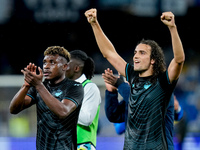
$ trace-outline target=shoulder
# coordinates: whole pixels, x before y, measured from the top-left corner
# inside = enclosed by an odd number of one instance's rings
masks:
[[[82,84],[76,81],[70,79],[66,79],[65,83],[68,84],[69,84],[73,86],[77,86],[82,85]]]
[[[93,82],[92,81],[85,84],[85,88],[86,86],[89,87],[97,87],[97,85]]]
[[[174,83],[170,83],[169,76],[168,75],[168,71],[167,70],[163,72],[158,75],[158,79],[159,81],[169,85]],[[176,81],[173,82],[176,83]]]
[[[172,83],[170,83],[168,75],[168,71],[166,71],[164,72],[159,74],[158,79],[159,82],[162,88],[168,90],[170,89],[174,89],[176,85],[177,81],[177,80]]]
[[[101,96],[100,91],[98,87],[95,83],[91,82],[87,84],[86,84],[84,88],[84,98],[87,99],[91,99],[96,98],[94,99],[99,100],[100,103],[101,99]]]
[[[84,89],[89,91],[92,92],[92,91],[95,92],[99,92],[99,88],[98,87],[95,83],[91,82],[87,83],[84,87]]]
[[[135,71],[134,70],[134,66],[128,63],[126,65],[126,71],[125,69],[126,76],[126,80],[130,83],[132,79],[136,76],[138,76],[139,73]]]
[[[66,89],[69,89],[75,91],[73,90],[78,90],[83,91],[83,87],[81,83],[75,81],[70,79],[68,79],[65,81],[65,85]]]

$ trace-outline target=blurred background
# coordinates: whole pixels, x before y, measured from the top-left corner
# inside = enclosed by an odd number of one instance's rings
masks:
[[[124,135],[119,135],[115,132],[114,125],[107,120],[104,109],[104,98],[105,88],[104,83],[101,77],[101,73],[108,67],[112,69],[117,73],[111,65],[104,59],[97,46],[91,27],[84,16],[84,12],[88,9],[93,8],[97,8],[98,12],[98,19],[104,31],[115,47],[117,51],[127,62],[132,63],[133,52],[137,43],[142,39],[151,39],[156,41],[163,48],[166,58],[166,62],[168,65],[173,56],[172,51],[170,34],[166,26],[159,20],[163,11],[172,11],[175,15],[175,20],[185,51],[186,59],[184,68],[175,90],[175,94],[180,104],[184,110],[184,119],[175,125],[176,132],[174,137],[175,149],[179,149],[179,143],[182,143],[182,149],[187,150],[191,150],[200,149],[200,60],[200,51],[199,47],[200,39],[200,23],[199,19],[200,9],[200,0],[0,0],[0,149],[5,150],[18,150],[35,149],[36,121],[35,105],[17,115],[11,115],[8,110],[9,104],[12,98],[22,85],[23,81],[23,77],[20,71],[23,68],[30,62],[42,67],[43,53],[48,46],[58,45],[63,46],[69,51],[77,49],[81,49],[94,59],[96,67],[95,76],[92,80],[97,84],[100,89],[102,98],[101,111],[99,121],[99,128],[97,142],[97,150],[102,149],[106,150],[109,149],[121,150],[123,146],[123,141]]]

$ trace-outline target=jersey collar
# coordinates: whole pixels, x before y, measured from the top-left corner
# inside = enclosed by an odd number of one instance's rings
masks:
[[[79,78],[74,81],[81,83],[87,79],[85,75],[86,74],[82,74]]]

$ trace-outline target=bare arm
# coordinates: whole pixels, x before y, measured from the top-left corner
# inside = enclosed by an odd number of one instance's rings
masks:
[[[169,26],[168,27],[171,35],[173,51],[174,57],[171,62],[168,68],[168,73],[170,82],[172,83],[173,81],[178,79],[182,70],[185,59],[185,56],[181,40],[180,39],[175,22],[174,15],[170,12],[166,12],[161,15],[161,20],[165,25]]]
[[[100,25],[97,20],[97,10],[95,9],[91,9],[85,12],[85,16],[86,16],[88,21],[91,25],[97,42],[99,48],[104,57],[110,62],[121,75],[125,76],[125,69],[126,63],[122,57],[117,53],[113,45],[104,33],[100,26]]]
[[[17,114],[23,110],[31,106],[31,99],[30,97],[26,95],[30,87],[25,85],[25,83],[20,90],[18,92],[13,98],[10,104],[9,109],[11,114]]]
[[[72,112],[76,109],[76,107],[75,103],[70,100],[66,99],[64,99],[60,102],[59,100],[52,96],[43,84],[43,83],[36,85],[36,89],[45,103],[53,113],[59,117],[59,119],[63,119],[65,118]]]

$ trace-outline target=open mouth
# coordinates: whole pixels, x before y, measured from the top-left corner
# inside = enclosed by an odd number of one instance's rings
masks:
[[[52,73],[49,72],[44,72],[44,76],[48,76]]]
[[[137,59],[136,61],[135,59],[134,64],[139,64],[140,63]]]

